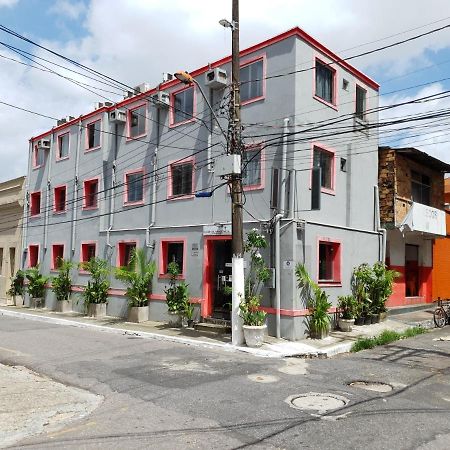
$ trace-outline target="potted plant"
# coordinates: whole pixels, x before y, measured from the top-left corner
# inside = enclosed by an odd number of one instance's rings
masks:
[[[71,311],[70,299],[72,287],[72,282],[70,274],[71,269],[75,266],[73,263],[60,258],[58,261],[58,275],[52,278],[52,290],[55,295],[56,299],[56,311],[63,313]]]
[[[260,293],[262,286],[270,278],[270,272],[265,263],[261,255],[260,250],[267,247],[266,239],[255,228],[248,232],[244,248],[245,253],[249,254],[250,261],[249,268],[246,274],[245,281],[245,297],[241,299],[239,306],[239,312],[243,322],[243,331],[247,347],[258,347],[263,344],[267,326],[265,322],[266,317],[266,313],[260,309],[260,305],[262,297]]]
[[[338,320],[339,327],[342,331],[347,332],[352,331],[352,326],[354,322],[355,308],[355,299],[352,295],[345,296],[338,296],[338,308],[340,313],[339,322]]]
[[[28,269],[25,273],[28,283],[27,290],[30,297],[30,307],[37,308],[38,306],[42,307],[44,303],[45,291],[45,286],[49,279],[50,278],[41,274],[38,267],[33,267]]]
[[[19,307],[23,306],[23,298],[24,288],[25,272],[19,269],[11,279],[11,285],[6,294],[13,299],[13,304]]]
[[[128,311],[128,321],[138,323],[149,320],[149,296],[152,291],[152,282],[154,274],[156,270],[156,265],[154,261],[147,261],[144,249],[135,249],[132,254],[129,265],[125,267],[120,267],[115,270],[115,277],[127,286],[125,294],[128,299],[129,310]]]
[[[328,299],[328,295],[311,278],[307,272],[303,264],[298,264],[296,267],[296,274],[298,283],[303,292],[303,294],[306,298],[307,307],[309,311],[308,322],[310,337],[314,339],[322,339],[328,336],[331,328],[331,320],[328,311],[331,306],[331,304]]]
[[[355,325],[371,324],[371,314],[372,304],[369,292],[369,287],[373,278],[373,273],[370,266],[364,262],[353,270],[351,280],[351,286],[352,294],[355,299],[357,316],[355,321]]]
[[[106,314],[106,306],[108,298],[108,292],[110,285],[108,278],[110,272],[107,261],[99,258],[93,258],[88,262],[84,262],[80,264],[81,268],[90,274],[91,278],[88,282],[82,293],[82,295],[84,302],[85,310],[90,317],[104,317]]]
[[[164,290],[166,297],[166,301],[169,315],[173,318],[169,322],[174,326],[182,326],[183,322],[186,318],[186,314],[190,307],[190,305],[188,285],[183,281],[178,282],[178,278],[180,274],[179,265],[174,261],[168,264],[169,283],[169,287]]]
[[[377,262],[372,266],[373,276],[373,280],[370,289],[370,293],[372,300],[373,308],[373,312],[376,316],[375,321],[385,320],[387,316],[387,311],[385,305],[393,290],[393,284],[396,277],[401,276],[398,272],[388,269],[385,264],[381,262]]]

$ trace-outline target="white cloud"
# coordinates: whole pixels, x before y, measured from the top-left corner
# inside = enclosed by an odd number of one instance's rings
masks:
[[[217,21],[222,18],[231,19],[231,1],[197,0],[193,2],[178,0],[129,0],[120,3],[120,9],[110,0],[94,0],[76,3],[65,0],[57,0],[53,9],[68,18],[83,17],[84,37],[66,42],[43,42],[43,44],[132,86],[145,81],[156,84],[161,81],[163,72],[173,72],[180,69],[191,70],[231,53],[230,30],[221,28]],[[436,21],[450,15],[448,0],[430,0],[426,2],[416,2],[412,8],[410,0],[380,0],[376,2],[364,2],[353,0],[325,0],[314,2],[303,0],[243,0],[241,4],[240,36],[241,49],[298,25],[331,49],[337,52]],[[0,82],[2,94],[0,99],[57,117],[85,113],[91,109],[94,101],[103,100],[68,82],[51,75],[0,60]],[[54,122],[0,106],[0,123],[2,138],[0,153],[3,161],[10,161],[0,167],[0,178],[7,178],[25,173],[27,144],[29,137],[52,127]],[[387,74],[403,73],[412,67],[428,62],[424,52],[450,47],[450,31],[443,31],[398,47],[352,61],[354,65],[363,70],[369,67],[381,68]],[[342,56],[347,56],[387,44],[442,25],[446,21],[346,52]],[[0,0],[0,6],[15,2],[11,0]],[[399,97],[390,97],[388,101],[398,101]],[[438,145],[433,151],[441,154]]]
[[[17,4],[19,0],[0,0],[0,8],[3,7],[11,7],[16,5]]]

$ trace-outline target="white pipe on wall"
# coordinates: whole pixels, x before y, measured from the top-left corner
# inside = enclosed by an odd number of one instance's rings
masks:
[[[286,182],[287,176],[286,178],[287,155],[287,137],[289,121],[289,118],[285,118],[283,121],[283,127],[282,150],[282,156],[281,179],[281,187],[280,191],[281,195],[280,202],[280,213],[284,215],[286,214],[285,208],[286,186]]]
[[[81,145],[82,124],[80,119],[78,123],[77,142],[75,158],[75,166],[74,189],[74,198],[72,210],[72,246],[71,244],[72,256],[75,252],[76,232],[77,221],[78,201],[78,181],[79,173],[79,157]]]
[[[52,164],[53,162],[52,151],[54,148],[54,132],[51,135],[51,140],[50,149],[46,160],[46,164],[48,164],[47,178],[46,201],[46,206],[44,218],[44,239],[43,246],[45,252],[47,250],[48,232],[49,211],[50,205],[51,174]],[[40,253],[39,257],[42,258],[42,256]]]
[[[275,297],[276,319],[276,337],[279,338],[281,337],[281,311],[280,313],[281,305],[281,262],[280,239],[280,221],[283,216],[282,214],[277,214],[275,217]]]
[[[25,260],[25,256],[28,251],[27,245],[28,229],[29,199],[29,182],[31,174],[31,163],[33,155],[33,143],[34,142],[30,141],[29,148],[29,154],[27,170],[27,176],[25,182],[25,187],[24,191],[25,199],[23,207],[22,235],[22,246],[20,266],[23,270],[26,264]]]

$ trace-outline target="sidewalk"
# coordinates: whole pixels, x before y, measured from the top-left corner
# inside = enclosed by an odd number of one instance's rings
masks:
[[[127,322],[119,318],[107,317],[103,319],[93,319],[77,313],[58,313],[44,309],[34,309],[11,306],[0,306],[0,315],[69,326],[94,328],[99,331],[125,335],[131,335],[142,338],[162,340],[200,347],[218,348],[228,351],[238,351],[250,353],[256,356],[273,358],[290,357],[330,357],[340,353],[349,352],[354,342],[360,337],[369,337],[377,335],[386,330],[393,330],[401,332],[413,326],[422,326],[426,328],[434,328],[432,310],[425,310],[403,314],[397,314],[378,324],[353,327],[353,332],[332,331],[329,337],[319,340],[307,338],[294,342],[267,336],[262,347],[256,349],[243,346],[232,346],[230,335],[218,335],[187,328],[173,328],[164,323],[150,321],[138,324]]]

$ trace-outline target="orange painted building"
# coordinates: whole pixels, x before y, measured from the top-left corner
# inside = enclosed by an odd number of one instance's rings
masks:
[[[433,255],[434,269],[432,277],[432,295],[433,299],[442,298],[450,298],[450,178],[445,178],[445,192],[444,196],[445,202],[447,238],[436,240],[433,247]]]

